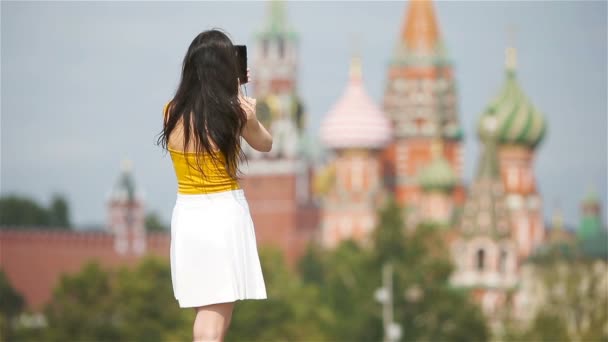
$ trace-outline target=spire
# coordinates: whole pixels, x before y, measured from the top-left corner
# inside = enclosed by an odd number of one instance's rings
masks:
[[[510,47],[506,48],[506,70],[511,73],[514,73],[516,69],[517,65],[517,52],[515,48],[513,47]]]
[[[432,54],[439,43],[440,39],[440,34],[433,4],[431,0],[411,0],[407,10],[406,20],[401,32],[401,40],[404,45],[411,53],[425,55]]]
[[[116,200],[122,201],[126,200],[129,201],[133,201],[137,196],[135,186],[135,184],[132,173],[133,164],[130,159],[124,158],[121,163],[121,172],[119,176],[117,181],[114,186],[111,197]]]
[[[559,230],[563,230],[564,228],[564,221],[563,214],[561,208],[558,204],[556,204],[552,216],[552,230],[556,231]]]
[[[123,159],[123,160],[121,163],[121,169],[122,171],[127,173],[131,172],[132,168],[132,161],[129,159]]]
[[[499,166],[499,162],[497,156],[497,143],[495,138],[490,135],[482,138],[482,152],[477,173],[477,180],[485,179],[494,180],[500,179]],[[494,126],[492,121],[489,121],[489,130],[493,130],[492,126]]]
[[[361,59],[359,56],[355,55],[351,58],[351,61],[349,71],[349,78],[351,83],[360,83],[362,80],[362,70]]]
[[[508,46],[505,52],[506,57],[505,58],[505,64],[508,75],[514,75],[517,67],[517,51],[515,47],[515,30],[512,26],[508,30]]]
[[[269,17],[268,28],[272,31],[284,31],[286,22],[285,17],[285,10],[283,1],[277,0],[271,0],[269,6]]]
[[[284,1],[280,0],[271,0],[268,5],[267,16],[267,20],[265,25],[259,34],[259,36],[268,37],[278,37],[295,38],[295,33],[288,24],[285,7]]]

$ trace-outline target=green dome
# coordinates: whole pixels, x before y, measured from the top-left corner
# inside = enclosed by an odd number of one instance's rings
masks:
[[[486,121],[488,117],[494,118],[496,122],[496,130],[495,134],[499,144],[510,144],[523,145],[532,148],[536,147],[545,135],[546,127],[546,122],[542,114],[534,107],[521,88],[516,78],[514,66],[512,67],[507,67],[506,80],[499,95],[487,106],[478,125],[478,133],[481,138],[487,137],[489,132],[486,129]]]
[[[419,183],[425,191],[439,190],[440,191],[450,191],[456,184],[457,180],[452,168],[448,162],[440,156],[434,158],[429,165],[421,169],[418,178]]]

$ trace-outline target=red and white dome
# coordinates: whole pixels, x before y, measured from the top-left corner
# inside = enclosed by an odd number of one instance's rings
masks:
[[[332,149],[365,148],[377,149],[386,145],[392,137],[391,122],[369,96],[364,88],[361,75],[361,64],[359,58],[352,58],[349,83],[341,97],[327,114],[321,125],[320,132],[320,138],[324,145]]]

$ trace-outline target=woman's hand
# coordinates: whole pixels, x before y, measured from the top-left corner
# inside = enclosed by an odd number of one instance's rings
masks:
[[[242,132],[243,137],[251,147],[260,152],[268,152],[272,149],[273,140],[271,135],[263,125],[258,121],[256,113],[256,106],[257,102],[255,98],[248,97],[243,94],[239,85],[239,101],[247,116],[247,122]],[[247,76],[250,81],[250,70],[247,68]]]
[[[256,108],[257,100],[254,98],[246,96],[239,90],[239,102],[241,106],[245,112],[247,117],[247,121],[256,120],[257,120],[256,112]]]

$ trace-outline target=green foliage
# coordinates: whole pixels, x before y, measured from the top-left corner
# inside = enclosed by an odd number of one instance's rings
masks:
[[[79,340],[114,341],[119,339],[120,335],[115,306],[115,295],[113,289],[114,285],[110,273],[102,268],[96,261],[91,261],[85,265],[79,273],[72,275],[63,275],[53,293],[53,299],[44,310],[49,327],[45,333],[45,341],[74,341]]]
[[[152,232],[154,231],[159,232],[165,232],[169,230],[167,226],[163,224],[159,216],[156,212],[151,212],[146,215],[145,220],[145,226],[147,231]]]
[[[396,263],[403,262],[407,256],[405,233],[405,226],[401,216],[402,211],[392,196],[389,196],[385,204],[378,212],[378,223],[376,228],[373,232],[372,238],[374,242],[374,261],[377,265],[381,265],[387,262]]]
[[[58,194],[54,194],[52,199],[51,204],[48,210],[49,214],[49,224],[53,226],[62,227],[70,227],[71,225],[69,219],[69,207],[66,200],[62,195]]]
[[[0,198],[0,225],[9,225],[18,227],[37,226],[45,226],[54,229],[69,229],[71,226],[69,218],[69,208],[67,202],[63,196],[58,194],[54,194],[49,209],[45,208],[33,200],[19,195],[12,194]]]
[[[378,341],[383,339],[382,305],[374,300],[374,293],[381,285],[381,271],[384,264],[392,263],[394,271],[393,282],[394,312],[395,322],[401,325],[404,341],[483,341],[489,339],[489,332],[480,309],[474,304],[466,291],[450,288],[448,281],[453,268],[443,241],[442,229],[432,226],[420,226],[408,234],[404,228],[401,208],[390,198],[378,214],[379,222],[372,236],[372,248],[364,248],[353,241],[345,241],[332,250],[321,250],[311,247],[300,261],[299,270],[304,280],[319,287],[323,304],[328,306],[332,314],[331,320],[323,322],[323,329],[330,335],[329,341]]]
[[[315,341],[326,340],[326,336],[322,330],[322,322],[328,319],[329,313],[326,308],[321,305],[318,288],[304,283],[285,263],[282,253],[278,249],[271,247],[259,248],[260,257],[265,280],[268,298],[264,300],[253,300],[239,301],[235,307],[229,331],[226,337],[227,341]]]
[[[179,308],[173,294],[170,269],[167,262],[155,256],[146,256],[134,270],[124,267],[117,272],[117,283],[115,309],[121,340],[130,341],[163,341],[178,340],[183,341],[191,339],[191,326],[194,312]]]
[[[17,290],[12,287],[4,271],[0,269],[0,341],[11,341],[14,337],[14,331],[12,321],[23,311],[25,302],[22,295],[17,292]]]
[[[608,341],[608,266],[604,260],[591,260],[584,257],[565,259],[557,257],[551,260],[546,258],[541,264],[534,264],[536,274],[544,291],[540,309],[536,314],[530,326],[523,332],[523,336],[529,339],[542,340],[603,341]]]
[[[180,309],[173,296],[170,280],[170,271],[168,263],[153,256],[147,256],[135,268],[103,269],[96,260],[88,262],[80,272],[63,276],[54,292],[52,300],[45,309],[48,325],[43,337],[44,341],[153,341],[186,340],[191,339],[193,313],[189,310]]]
[[[306,251],[298,262],[298,269],[302,279],[306,283],[319,285],[323,283],[325,270],[324,267],[324,260],[322,260],[324,254],[321,246],[315,242],[311,242],[307,247]]]
[[[328,252],[325,269],[327,270],[324,276],[325,280],[319,287],[322,291],[322,297],[323,303],[327,304],[333,315],[332,321],[325,322],[325,328],[330,335],[329,341],[365,341],[382,340],[382,326],[380,306],[374,300],[374,292],[380,285],[380,270],[373,262],[372,255],[352,240],[347,240],[339,244],[335,250]]]

